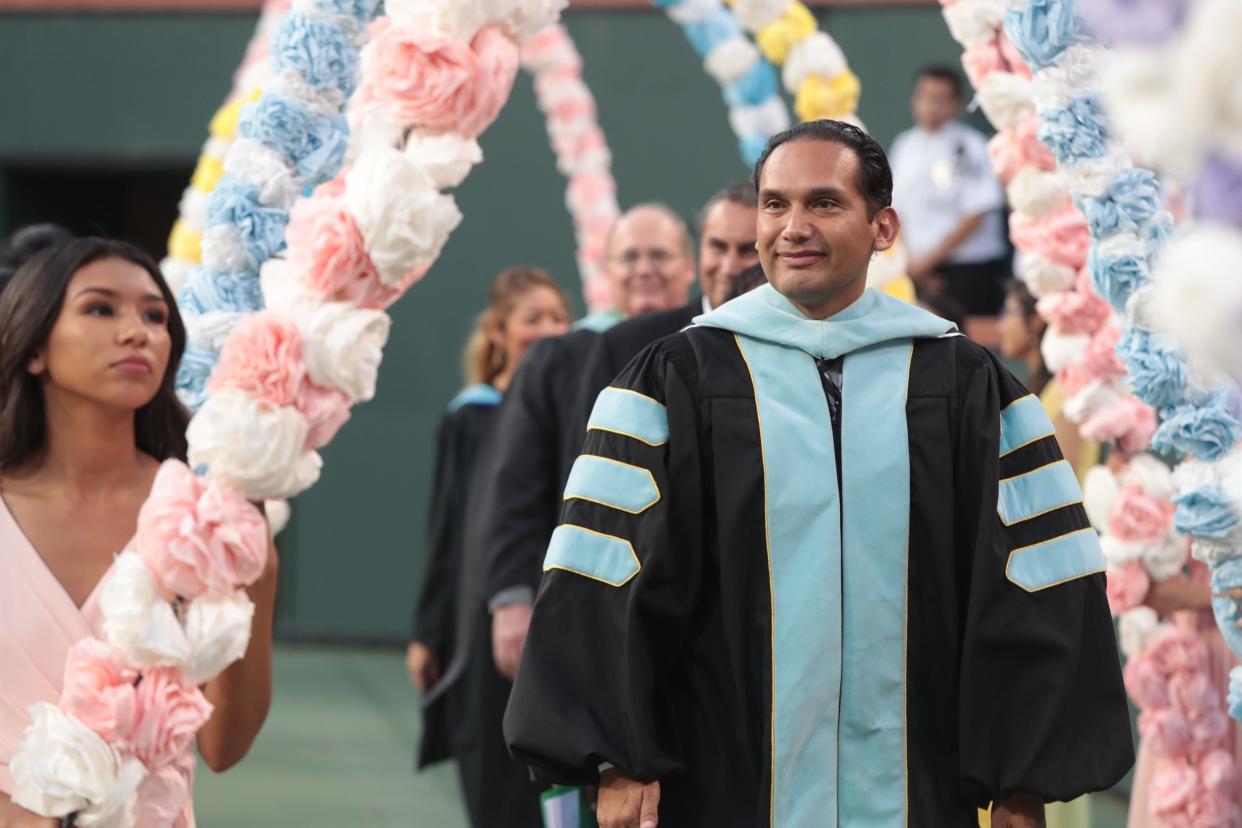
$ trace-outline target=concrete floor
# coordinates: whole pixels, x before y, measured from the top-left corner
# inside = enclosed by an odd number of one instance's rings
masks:
[[[217,776],[200,765],[195,794],[198,824],[204,828],[253,828],[260,826],[323,828],[468,828],[454,771],[446,763],[420,775],[413,772],[413,753],[420,727],[414,693],[408,681],[400,651],[330,647],[278,646],[275,657],[275,697],[269,720],[247,759],[226,774]],[[1092,800],[1093,828],[1124,828],[1124,805],[1099,795]]]

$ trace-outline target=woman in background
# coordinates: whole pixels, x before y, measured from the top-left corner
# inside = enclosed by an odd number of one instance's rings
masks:
[[[57,821],[36,816],[12,803],[13,779],[8,768],[28,723],[27,709],[36,702],[59,702],[67,651],[81,638],[105,636],[97,588],[114,561],[135,535],[138,514],[162,460],[185,457],[187,414],[175,397],[174,377],[187,337],[173,297],[155,262],[132,244],[83,237],[53,245],[20,266],[0,300],[0,618],[0,826],[55,826]],[[202,688],[215,711],[197,735],[198,753],[212,770],[223,771],[245,756],[267,714],[271,688],[271,632],[276,583],[275,552],[271,552],[267,572],[247,591],[255,606],[252,636],[245,657]],[[136,805],[145,812],[177,817],[193,826],[192,790],[193,756],[181,767],[183,799],[170,799],[169,785],[139,786]]]
[[[502,272],[492,284],[488,306],[480,316],[465,352],[468,386],[454,398],[442,420],[437,439],[428,522],[427,560],[406,661],[411,680],[423,695],[424,731],[418,759],[419,768],[455,757],[471,822],[475,826],[541,826],[538,794],[525,769],[509,759],[500,727],[511,684],[497,672],[491,656],[490,622],[484,601],[470,575],[469,524],[476,498],[473,480],[484,465],[475,462],[487,453],[486,438],[495,411],[526,349],[538,339],[568,332],[570,320],[566,298],[550,275],[533,267],[512,267]]]

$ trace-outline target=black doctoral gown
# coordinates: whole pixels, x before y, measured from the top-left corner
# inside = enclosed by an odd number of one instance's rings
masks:
[[[491,656],[489,619],[480,584],[482,565],[476,517],[484,491],[485,458],[490,455],[500,393],[492,386],[472,386],[453,399],[438,431],[428,522],[428,555],[423,584],[414,617],[413,638],[434,650],[444,671],[441,679],[423,700],[424,731],[418,757],[419,769],[450,758],[456,760],[471,824],[479,828],[501,825],[517,828],[538,828],[541,824],[538,801],[539,788],[530,781],[529,774],[509,757],[501,733],[501,723],[511,684],[496,671]]]
[[[944,322],[872,291],[825,323],[808,320],[768,285],[720,308],[691,328],[646,348],[596,401],[584,449],[568,477],[561,523],[553,534],[523,660],[504,721],[511,752],[545,780],[587,784],[608,764],[637,779],[661,781],[660,825],[807,828],[963,828],[976,825],[976,808],[1023,790],[1051,802],[1110,787],[1131,767],[1133,747],[1097,539],[1081,505],[1081,494],[1040,405],[986,350],[948,331]],[[819,371],[843,355],[840,413],[829,407]],[[832,439],[837,416],[842,445]]]

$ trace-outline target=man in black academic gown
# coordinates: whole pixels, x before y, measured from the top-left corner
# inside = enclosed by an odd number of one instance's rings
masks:
[[[694,317],[723,303],[735,276],[759,260],[755,244],[756,200],[752,181],[737,182],[716,193],[700,211],[697,222],[700,295],[669,309],[637,313],[593,336],[577,378],[572,400],[564,411],[552,410],[562,403],[553,401],[554,392],[542,393],[539,400],[548,404],[541,415],[543,431],[560,440],[555,482],[545,488],[548,496],[537,505],[532,491],[512,491],[492,518],[512,526],[535,526],[538,530],[521,535],[513,532],[499,533],[489,545],[488,590],[493,617],[495,657],[501,672],[511,678],[516,671],[526,633],[542,561],[560,510],[560,497],[568,472],[581,448],[591,407],[597,395],[644,346],[689,325]],[[522,481],[529,487],[529,477],[521,477],[532,464],[533,444],[517,429],[511,431],[508,455],[498,477]],[[638,252],[622,250],[612,266],[623,272],[632,272],[640,260],[631,265],[626,259]],[[530,404],[522,414],[541,410]]]
[[[899,230],[887,160],[873,139],[840,121],[806,123],[773,138],[757,167],[760,258],[771,281],[643,351],[595,401],[585,445],[570,474],[504,727],[511,751],[545,781],[599,785],[598,811],[603,828],[714,826],[802,828],[959,828],[976,825],[976,808],[993,804],[993,827],[1042,826],[1043,804],[1110,787],[1133,763],[1131,735],[1097,537],[1088,523],[1073,470],[1062,458],[1043,408],[990,354],[937,317],[865,287],[869,258],[891,245]]]

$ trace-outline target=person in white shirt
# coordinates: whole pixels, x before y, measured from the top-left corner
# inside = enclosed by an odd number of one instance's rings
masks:
[[[911,103],[916,126],[898,135],[890,154],[894,178],[893,204],[902,217],[902,237],[910,257],[908,273],[922,293],[944,292],[961,304],[970,316],[995,316],[1004,302],[1004,283],[1009,276],[1009,253],[1004,236],[1002,209],[1005,203],[1003,188],[992,172],[983,134],[955,120],[962,107],[962,79],[953,69],[932,65],[920,70]]]

